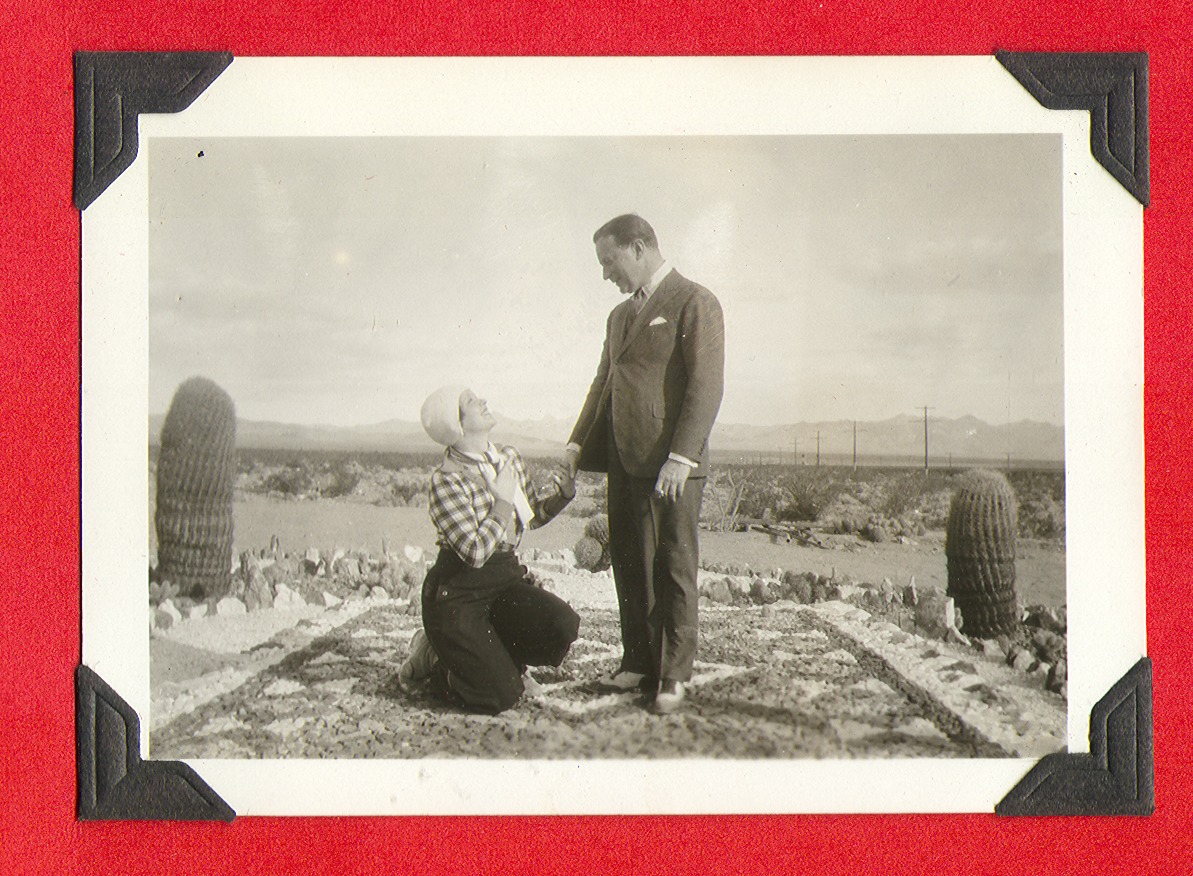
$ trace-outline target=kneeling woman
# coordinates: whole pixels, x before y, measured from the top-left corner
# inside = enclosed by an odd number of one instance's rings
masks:
[[[521,455],[512,447],[495,447],[488,438],[495,422],[484,401],[462,387],[445,387],[432,394],[422,406],[421,419],[427,433],[446,448],[443,461],[431,476],[429,511],[438,534],[439,555],[422,588],[422,613],[425,637],[416,636],[410,657],[399,674],[405,684],[429,670],[433,690],[469,710],[495,714],[512,706],[524,694],[523,673],[527,666],[559,665],[578,635],[579,617],[564,601],[533,584],[514,553],[523,531],[548,523],[574,496],[574,480],[557,474],[553,486],[540,495],[534,490]]]

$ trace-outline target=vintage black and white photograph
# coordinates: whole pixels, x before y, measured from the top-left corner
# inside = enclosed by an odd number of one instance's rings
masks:
[[[85,565],[84,644],[139,708],[146,756],[191,763],[222,794],[224,777],[318,776],[293,801],[245,790],[236,811],[719,811],[798,811],[967,810],[999,798],[1036,759],[1082,746],[1091,704],[1142,648],[1142,485],[1137,386],[1137,255],[1098,244],[1139,221],[1137,206],[1088,156],[1088,119],[1046,110],[984,59],[936,59],[873,67],[729,64],[693,79],[691,61],[653,67],[650,87],[627,88],[643,71],[622,60],[562,66],[577,91],[542,84],[534,66],[419,66],[352,92],[361,68],[303,68],[280,84],[275,69],[238,59],[191,110],[145,121],[137,165],[87,216],[83,268],[101,290],[84,329],[84,455],[119,446],[84,484],[84,519],[98,534]],[[381,790],[318,796],[333,776],[368,776]],[[124,482],[114,501],[99,501],[105,477]],[[107,267],[128,249],[143,271]],[[886,88],[901,110],[875,117]],[[1108,533],[1123,547],[1106,563]],[[734,771],[765,790],[735,787]]]

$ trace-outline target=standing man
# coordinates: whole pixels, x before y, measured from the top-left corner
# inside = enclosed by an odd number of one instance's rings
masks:
[[[603,275],[629,297],[610,312],[599,367],[573,431],[565,456],[570,470],[607,471],[611,560],[618,597],[623,651],[620,667],[597,682],[605,690],[644,690],[659,714],[680,709],[691,676],[698,635],[698,522],[708,463],[708,439],[723,395],[724,327],[721,306],[710,291],[680,276],[663,257],[651,225],[634,214],[615,217],[596,231],[593,240]]]

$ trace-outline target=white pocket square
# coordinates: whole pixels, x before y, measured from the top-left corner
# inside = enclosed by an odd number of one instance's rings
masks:
[[[649,324],[652,328],[653,326],[662,325],[666,324],[666,319],[660,316],[656,316]]]

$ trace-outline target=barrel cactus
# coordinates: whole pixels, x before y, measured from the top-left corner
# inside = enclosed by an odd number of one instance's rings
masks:
[[[610,568],[611,564],[609,524],[607,517],[603,514],[597,514],[589,519],[585,527],[585,537],[594,541],[601,547],[597,558],[590,567],[594,571],[602,571]]]
[[[604,547],[608,546],[610,538],[609,533],[609,526],[607,517],[601,514],[597,514],[589,519],[585,526],[585,534],[594,539]]]
[[[231,588],[233,529],[232,500],[236,470],[235,447],[235,411],[231,397],[215,383],[203,377],[192,377],[178,386],[162,427],[157,468],[155,523],[158,545],[158,579],[175,584],[185,596],[202,599],[227,595]]]
[[[576,560],[576,567],[592,571],[599,571],[603,553],[602,546],[594,539],[588,536],[582,536],[573,549]]]
[[[989,638],[1011,632],[1017,623],[1015,580],[1017,505],[1015,494],[1006,479],[998,472],[977,470],[963,476],[951,502],[946,528],[947,592],[961,612],[962,632],[980,638]]]

